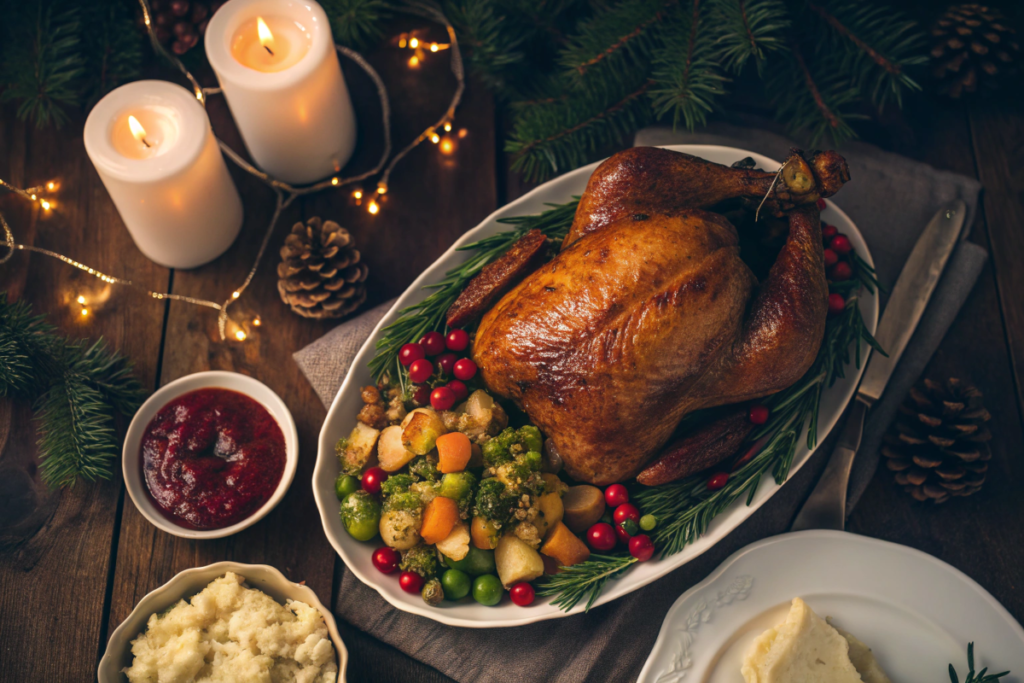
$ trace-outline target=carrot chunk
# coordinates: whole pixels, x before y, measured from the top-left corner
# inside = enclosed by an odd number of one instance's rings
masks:
[[[460,432],[450,432],[437,438],[436,442],[439,458],[439,470],[443,473],[461,472],[465,469],[472,455],[472,447],[468,437]]]
[[[428,544],[434,544],[447,538],[460,519],[458,505],[454,500],[439,495],[431,501],[424,510],[420,534],[424,542]]]

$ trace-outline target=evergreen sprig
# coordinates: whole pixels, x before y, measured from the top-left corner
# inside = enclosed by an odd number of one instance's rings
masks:
[[[585,611],[590,609],[601,593],[606,583],[622,574],[638,561],[630,555],[605,555],[591,554],[588,560],[568,567],[562,567],[558,574],[547,575],[538,582],[537,594],[543,596],[556,596],[551,603],[565,611],[569,611],[586,597]]]
[[[113,88],[138,77],[142,58],[141,36],[134,24],[134,3],[130,0],[94,0],[88,3],[75,3],[70,0],[0,0],[0,40],[0,101],[16,102],[19,119],[32,121],[37,127],[59,126],[68,121],[71,110],[81,106],[90,106]]]
[[[758,74],[761,74],[769,54],[785,50],[785,35],[791,23],[785,6],[780,0],[736,0],[732,2],[712,2],[709,25],[716,31],[715,47],[722,69],[738,75],[750,59],[754,61]]]
[[[392,17],[395,4],[392,0],[322,0],[321,3],[330,23],[333,35],[336,41],[350,47],[358,49],[366,47],[383,36],[383,23]]]
[[[20,396],[34,401],[39,439],[40,474],[50,487],[72,486],[78,478],[91,480],[110,478],[119,449],[113,424],[114,414],[130,415],[139,407],[143,389],[132,374],[130,362],[108,348],[102,339],[91,344],[61,336],[23,301],[9,303],[5,292],[0,294],[0,397]]]
[[[1008,675],[1011,671],[1006,671],[996,674],[987,674],[987,667],[983,669],[979,672],[975,674],[974,653],[974,642],[968,644],[967,652],[968,666],[969,671],[964,683],[994,683],[1004,676]],[[959,679],[955,669],[951,662],[948,669],[951,683],[959,683]]]

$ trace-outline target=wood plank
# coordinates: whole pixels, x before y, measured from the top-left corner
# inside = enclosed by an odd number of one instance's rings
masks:
[[[88,680],[94,677],[103,631],[113,542],[122,490],[118,462],[113,480],[97,483],[81,482],[70,490],[52,492],[39,480],[32,413],[25,401],[1,401],[0,410],[0,516],[0,648],[0,680]],[[59,251],[109,273],[126,276],[151,289],[165,289],[169,271],[146,260],[134,245],[84,151],[81,135],[83,120],[77,118],[59,131],[37,130],[16,120],[12,107],[6,107],[0,125],[0,176],[22,186],[60,181],[55,210],[47,217],[20,199],[3,193],[0,204],[19,241]],[[149,388],[155,383],[164,306],[134,291],[109,285],[53,259],[21,252],[0,268],[0,287],[12,298],[24,299],[71,337],[103,337],[134,361],[138,378]],[[86,295],[91,313],[83,317],[74,299]]]
[[[977,156],[980,178],[985,187],[984,203],[995,275],[1015,379],[1020,414],[1024,419],[1024,307],[1020,300],[1024,287],[1024,271],[1020,265],[1024,259],[1024,95],[1018,92],[1012,99],[1008,93],[1001,98],[972,106],[970,116],[972,136]]]

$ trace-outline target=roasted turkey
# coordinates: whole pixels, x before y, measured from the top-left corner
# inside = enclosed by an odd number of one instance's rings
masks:
[[[828,299],[817,199],[834,194],[850,177],[843,158],[831,151],[807,158],[795,151],[779,173],[728,167],[669,150],[640,147],[618,153],[596,168],[580,201],[571,229],[554,259],[536,267],[482,315],[471,352],[488,389],[515,402],[552,441],[571,477],[601,486],[634,477],[666,446],[683,417],[695,410],[757,399],[790,386],[810,368],[823,338]],[[760,284],[740,256],[737,230],[724,216],[709,209],[746,203],[750,209],[788,219],[788,237],[766,279]]]

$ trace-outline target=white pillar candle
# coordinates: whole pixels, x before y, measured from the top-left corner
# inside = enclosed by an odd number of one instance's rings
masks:
[[[355,144],[355,117],[348,91],[342,74],[326,14],[313,0],[230,0],[212,16],[205,35],[206,51],[247,149],[258,166],[277,179],[293,184],[310,184],[340,170],[352,155]]]
[[[138,248],[151,260],[169,268],[191,268],[207,263],[223,253],[238,235],[243,219],[242,203],[213,134],[207,114],[194,95],[174,83],[153,80],[132,82],[109,93],[92,110],[84,127],[84,143],[88,154]]]

